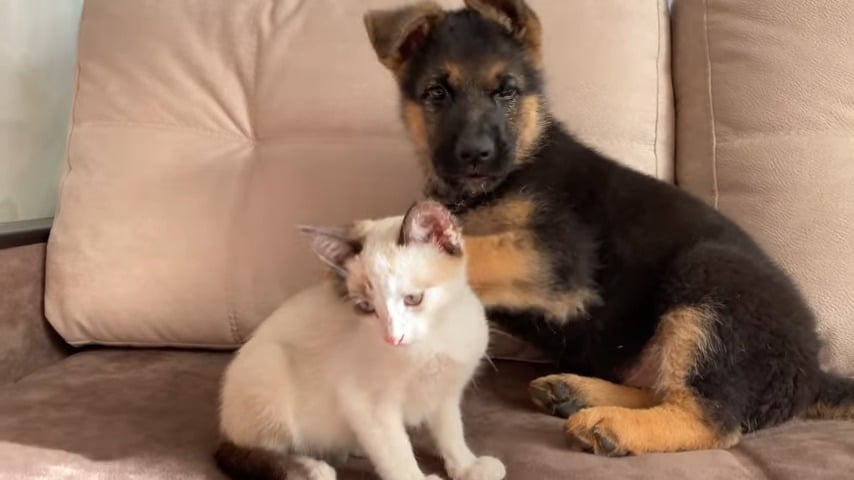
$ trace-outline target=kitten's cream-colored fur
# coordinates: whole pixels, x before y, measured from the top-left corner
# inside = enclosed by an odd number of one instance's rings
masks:
[[[420,202],[404,216],[358,223],[346,233],[309,229],[315,251],[346,286],[346,297],[330,283],[310,288],[290,299],[264,322],[237,355],[225,373],[221,401],[221,431],[224,439],[216,458],[222,468],[233,475],[278,478],[324,480],[336,478],[334,469],[318,458],[357,451],[366,454],[383,480],[425,480],[415,458],[405,427],[423,425],[428,429],[451,477],[456,480],[498,480],[505,477],[504,465],[493,457],[475,457],[464,440],[460,404],[463,392],[485,353],[489,334],[483,307],[467,283],[460,233],[447,210],[433,202]]]

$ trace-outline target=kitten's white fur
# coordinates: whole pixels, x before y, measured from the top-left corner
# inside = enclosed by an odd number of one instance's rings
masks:
[[[504,465],[494,457],[475,457],[464,439],[460,407],[463,391],[487,351],[488,329],[483,307],[467,283],[464,259],[451,257],[431,243],[397,246],[403,216],[374,221],[360,222],[358,228],[364,240],[362,252],[347,264],[348,270],[369,280],[371,298],[378,315],[358,315],[351,300],[341,299],[329,283],[312,287],[291,298],[264,322],[241,349],[225,373],[221,402],[221,430],[224,438],[242,447],[259,448],[287,455],[298,454],[302,475],[313,480],[335,479],[335,471],[314,456],[360,451],[366,454],[383,480],[421,480],[425,478],[417,463],[405,427],[426,425],[453,480],[499,480],[505,477]],[[420,308],[405,308],[403,296],[425,291]],[[406,337],[402,345],[392,345],[383,340],[389,335]],[[431,284],[439,274],[442,283]]]

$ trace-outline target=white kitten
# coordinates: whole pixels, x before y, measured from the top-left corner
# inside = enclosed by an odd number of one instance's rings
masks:
[[[426,201],[414,205],[405,216],[359,222],[347,230],[306,228],[316,253],[329,266],[337,281],[305,290],[290,299],[266,320],[239,352],[225,373],[221,402],[221,443],[216,456],[220,467],[235,478],[335,479],[335,470],[319,458],[364,451],[383,480],[424,480],[405,428],[424,424],[434,439],[450,476],[456,480],[499,480],[505,477],[505,466],[495,458],[474,456],[464,438],[460,407],[463,392],[484,355],[489,338],[484,309],[467,282],[461,232],[448,211],[436,202]]]

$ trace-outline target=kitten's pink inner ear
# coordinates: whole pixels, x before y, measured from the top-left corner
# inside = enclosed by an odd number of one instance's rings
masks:
[[[410,208],[404,218],[399,239],[401,246],[416,243],[434,243],[441,247],[447,254],[456,255],[461,254],[461,232],[459,227],[449,211],[438,202],[429,200],[416,203]]]

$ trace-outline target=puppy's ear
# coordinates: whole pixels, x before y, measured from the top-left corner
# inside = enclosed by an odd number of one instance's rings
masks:
[[[362,247],[361,240],[354,237],[351,227],[321,227],[301,225],[297,228],[310,239],[312,249],[319,259],[330,268],[331,272],[339,277],[343,278],[347,276],[346,263],[361,251]]]
[[[430,243],[436,244],[448,254],[456,256],[462,254],[462,233],[459,225],[451,213],[437,201],[426,200],[415,203],[407,212],[403,220],[399,236],[398,244],[403,245]]]
[[[537,16],[524,0],[464,0],[465,5],[470,9],[475,10],[483,16],[502,25],[506,29],[518,40],[526,46],[538,62],[540,58],[540,50],[542,42],[542,30],[540,22]]]
[[[432,26],[443,14],[442,8],[436,3],[432,1],[424,1],[410,5],[393,9],[371,10],[365,13],[363,20],[371,43],[381,63],[397,74],[401,66],[413,56],[423,44],[427,37]]]

